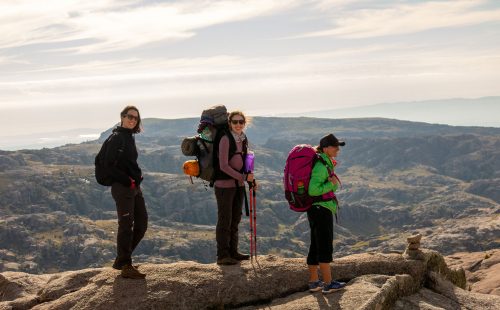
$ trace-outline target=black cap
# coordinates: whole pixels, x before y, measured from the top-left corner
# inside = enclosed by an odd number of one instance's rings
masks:
[[[333,134],[329,134],[320,139],[320,147],[337,146],[345,146],[345,142],[343,141],[338,140]]]

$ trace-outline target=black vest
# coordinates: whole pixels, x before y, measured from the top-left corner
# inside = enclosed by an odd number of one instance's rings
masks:
[[[214,175],[214,179],[212,183],[217,180],[225,180],[233,178],[220,170],[219,159],[219,147],[220,141],[223,136],[227,136],[229,140],[229,149],[228,160],[231,160],[232,156],[238,155],[242,156],[243,162],[243,168],[238,172],[244,173],[245,162],[248,148],[248,139],[244,139],[242,147],[242,152],[237,154],[236,150],[237,150],[236,142],[231,132],[226,128],[217,131],[216,137],[214,141],[214,154],[213,159]]]

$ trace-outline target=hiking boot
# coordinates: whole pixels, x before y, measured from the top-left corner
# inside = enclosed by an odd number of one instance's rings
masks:
[[[114,263],[112,266],[112,268],[118,270],[122,270],[122,267],[124,266],[120,266]],[[135,269],[139,269],[137,268],[141,265],[137,264],[136,265],[132,265]]]
[[[135,268],[131,265],[126,265],[122,267],[121,275],[123,278],[138,279],[144,279],[146,276],[146,274],[140,272]]]
[[[344,282],[332,281],[330,284],[323,286],[322,294],[328,294],[341,289],[345,287],[346,283]]]
[[[223,258],[217,259],[217,264],[220,265],[234,265],[239,263],[239,261],[233,258],[229,257],[225,257]]]
[[[324,284],[321,280],[317,280],[317,281],[308,283],[310,293],[311,292],[316,292],[322,290],[324,286]]]
[[[232,253],[231,257],[236,260],[240,261],[244,260],[248,260],[250,259],[250,255],[246,254],[242,254],[242,253],[237,252],[233,254]]]

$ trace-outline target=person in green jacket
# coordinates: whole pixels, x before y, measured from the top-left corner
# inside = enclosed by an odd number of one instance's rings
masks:
[[[311,232],[311,242],[307,259],[307,262],[310,275],[309,282],[309,291],[314,292],[322,290],[322,293],[327,294],[340,289],[347,285],[343,282],[333,281],[331,273],[330,262],[332,262],[333,244],[333,216],[337,210],[337,202],[334,193],[337,189],[339,185],[339,181],[333,172],[336,164],[334,159],[338,154],[341,146],[345,145],[345,141],[339,141],[333,134],[329,134],[321,138],[319,145],[316,149],[319,155],[324,160],[318,160],[315,164],[312,170],[308,191],[309,196],[322,196],[322,200],[314,203],[311,208],[307,211],[307,215]],[[323,280],[319,280],[318,271],[318,266]]]

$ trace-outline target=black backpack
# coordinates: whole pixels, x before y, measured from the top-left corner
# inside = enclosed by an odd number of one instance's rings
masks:
[[[125,141],[121,134],[116,133],[112,133],[103,143],[100,150],[96,156],[94,161],[95,167],[95,177],[98,184],[105,186],[111,186],[115,180],[113,179],[110,167],[105,160],[105,156],[109,142],[114,135],[121,137],[122,144],[118,150],[119,153],[115,161],[111,166],[116,166],[121,158],[123,154],[125,146]]]

